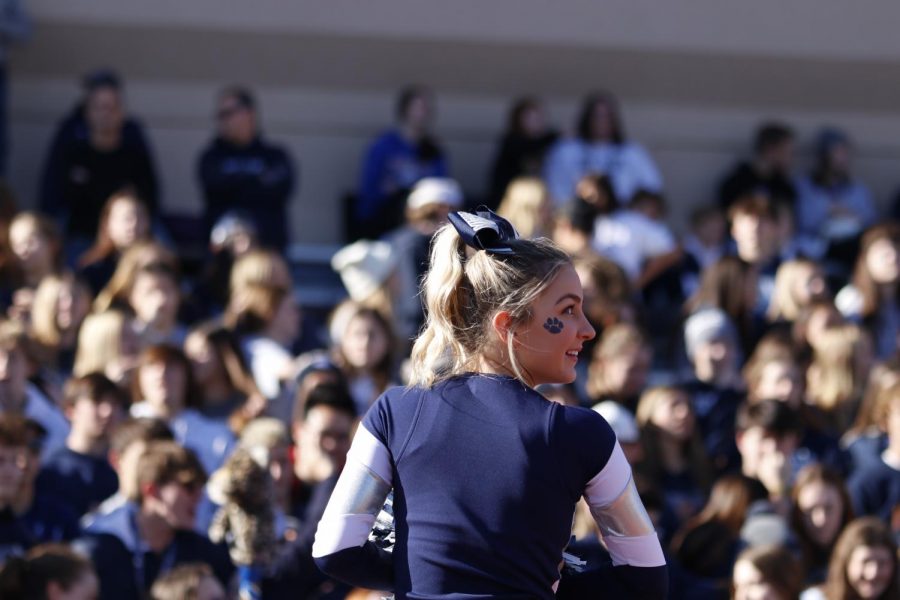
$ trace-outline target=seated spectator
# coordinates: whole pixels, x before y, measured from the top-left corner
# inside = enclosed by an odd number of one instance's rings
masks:
[[[349,590],[345,586],[327,578],[316,568],[312,558],[312,547],[317,527],[346,459],[357,418],[352,399],[344,386],[336,383],[321,383],[311,388],[306,398],[299,398],[295,410],[296,419],[293,424],[294,450],[294,474],[296,478],[292,499],[292,514],[299,523],[296,536],[280,549],[270,575],[263,582],[264,598],[286,599],[297,597],[310,597],[333,589],[338,598]]]
[[[250,218],[259,237],[260,242],[280,251],[285,249],[289,241],[288,204],[295,185],[295,175],[291,157],[286,150],[265,140],[260,130],[257,109],[257,102],[252,91],[246,87],[232,86],[222,91],[218,96],[215,116],[217,127],[216,136],[203,151],[198,161],[197,171],[204,197],[204,216],[208,230],[227,212],[239,210]]]
[[[0,413],[25,417],[34,421],[43,428],[45,434],[42,445],[45,456],[65,446],[65,442],[70,430],[69,423],[54,402],[27,379],[27,338],[20,326],[12,321],[0,321]]]
[[[741,456],[741,467],[743,475],[759,480],[766,488],[771,502],[780,514],[786,515],[788,510],[788,495],[790,491],[791,467],[791,459],[798,446],[801,435],[801,426],[797,412],[785,403],[772,400],[767,400],[756,403],[744,405],[739,409],[736,422],[736,443]]]
[[[150,217],[146,206],[138,196],[133,188],[124,188],[113,193],[104,205],[101,212],[96,241],[78,259],[78,267],[95,294],[108,284],[114,273],[120,258],[127,250],[139,242],[148,241],[150,237]]]
[[[25,211],[17,214],[9,224],[9,246],[17,262],[18,271],[21,275],[21,286],[33,290],[44,277],[58,272],[62,266],[62,239],[55,225],[49,217],[37,212]]]
[[[791,335],[795,356],[800,364],[807,364],[812,360],[813,346],[821,343],[822,334],[828,329],[841,325],[847,322],[831,300],[819,300],[811,302],[809,306],[800,312],[791,329]]]
[[[489,207],[496,210],[512,181],[520,177],[538,177],[542,174],[545,155],[557,137],[557,133],[547,126],[544,107],[540,100],[534,97],[524,97],[515,101],[508,114],[507,125],[499,144],[491,171]]]
[[[701,273],[726,254],[726,220],[723,212],[718,206],[703,206],[692,211],[690,217],[690,229],[683,239],[684,259],[682,267],[682,289],[685,297],[690,297],[698,288]]]
[[[900,381],[900,363],[895,359],[887,362],[876,364],[871,371],[863,398],[853,425],[841,438],[841,445],[847,452],[850,463],[849,468],[850,473],[861,470],[864,466],[880,462],[882,453],[887,447],[887,437],[884,426],[877,413],[880,409],[878,404],[882,391]]]
[[[79,330],[90,309],[91,294],[85,282],[70,272],[66,272],[56,275],[51,275],[44,278],[36,289],[32,306],[29,336],[32,343],[32,353],[38,361],[38,370],[55,382],[69,377],[73,368]]]
[[[738,556],[734,566],[732,580],[732,599],[737,600],[749,600],[759,598],[770,600],[795,600],[802,589],[802,573],[795,557],[790,551],[782,547],[769,545],[747,548]]]
[[[797,193],[791,172],[794,160],[794,134],[788,126],[775,122],[768,122],[760,126],[756,133],[752,158],[737,164],[719,185],[719,205],[727,211],[735,201],[749,193],[763,193],[779,203],[794,207]]]
[[[856,243],[865,228],[873,225],[878,215],[867,187],[854,177],[851,171],[853,145],[847,135],[838,129],[827,128],[818,133],[815,151],[815,163],[809,174],[798,179],[797,184],[796,222],[798,234],[816,241],[822,252],[819,256],[835,266],[836,274],[849,274],[856,248]]]
[[[672,542],[672,553],[680,568],[690,575],[706,584],[703,588],[716,591],[722,597],[729,587],[731,572],[740,548],[740,532],[750,506],[755,502],[766,499],[767,491],[754,479],[736,474],[721,476],[712,487],[707,503],[697,515],[689,519],[675,535]],[[688,587],[697,587],[698,582]]]
[[[629,204],[635,193],[640,190],[659,192],[663,185],[661,174],[648,152],[639,144],[627,139],[616,99],[611,94],[602,92],[589,95],[583,102],[576,126],[576,137],[562,139],[553,146],[547,155],[544,167],[544,178],[555,206],[561,206],[575,195],[577,182],[587,175],[606,175],[611,181],[615,197],[624,205]]]
[[[230,273],[228,285],[229,297],[248,286],[256,284],[270,285],[287,289],[293,289],[293,283],[290,269],[283,255],[274,251],[263,249],[255,249],[246,253],[236,260]]]
[[[215,576],[210,566],[205,563],[188,563],[175,568],[158,578],[154,583],[150,592],[151,600],[171,600],[175,599],[194,600],[226,600],[225,589]]]
[[[718,309],[710,308],[697,311],[685,321],[684,330],[685,347],[691,368],[691,375],[684,388],[691,398],[698,428],[713,467],[717,474],[738,469],[739,457],[734,442],[734,425],[737,411],[744,398],[743,385],[738,368],[739,352],[737,333],[734,326],[726,314]]]
[[[98,597],[99,581],[92,564],[88,559],[64,544],[44,544],[33,548],[23,557],[10,557],[0,569],[0,596],[6,600],[90,600]]]
[[[747,402],[754,403],[769,400],[784,402],[797,412],[802,428],[802,432],[798,447],[792,458],[792,471],[795,475],[802,468],[812,463],[822,463],[843,473],[846,468],[846,458],[839,445],[839,437],[830,430],[827,416],[821,409],[805,401],[805,385],[800,365],[791,348],[789,340],[780,335],[767,334],[759,343],[742,371],[747,385]]]
[[[197,410],[205,417],[226,424],[230,423],[230,418],[238,412],[248,420],[254,417],[256,412],[265,408],[265,402],[256,386],[249,366],[246,362],[237,339],[232,332],[218,324],[206,323],[194,327],[185,339],[184,352],[191,362],[192,374],[199,400]]]
[[[346,301],[338,306],[332,313],[329,326],[329,332],[332,343],[331,352],[335,364],[343,371],[356,406],[357,414],[364,414],[375,400],[389,387],[396,384],[394,377],[394,359],[395,335],[387,319],[376,310],[361,306],[351,301]]]
[[[202,465],[193,453],[173,442],[152,442],[137,462],[137,488],[126,503],[106,514],[101,515],[88,526],[78,545],[92,560],[100,580],[100,599],[138,598],[146,594],[158,578],[181,564],[200,561],[210,564],[219,582],[225,585],[229,580],[233,567],[225,547],[213,545],[207,537],[193,530],[197,506],[206,477]]]
[[[179,346],[183,344],[187,331],[177,318],[181,300],[181,295],[177,273],[164,263],[152,263],[139,268],[135,273],[128,294],[129,305],[135,316],[133,324],[142,346],[158,344],[170,344]]]
[[[853,503],[854,510],[857,515],[875,515],[886,522],[890,520],[894,508],[900,501],[900,383],[895,382],[882,390],[876,401],[875,417],[887,435],[887,446],[880,456],[880,460],[873,461],[851,474],[847,484]]]
[[[728,212],[731,236],[735,244],[735,255],[747,264],[756,273],[757,291],[751,306],[753,317],[760,320],[767,310],[773,293],[776,273],[781,261],[778,243],[778,215],[772,202],[766,196],[757,194],[740,197],[733,202]]]
[[[130,414],[135,417],[148,417],[161,419],[171,428],[176,441],[195,453],[205,471],[212,472],[219,468],[234,448],[235,442],[234,436],[226,425],[206,418],[193,407],[198,398],[194,391],[190,362],[181,350],[173,346],[158,345],[149,347],[141,354],[133,379],[133,403]]]
[[[823,270],[816,262],[808,259],[799,258],[784,262],[777,268],[772,294],[766,314],[768,320],[773,323],[787,323],[792,324],[800,315],[802,311],[810,306],[813,302],[827,300],[829,296],[827,284]]]
[[[897,578],[898,570],[897,545],[888,526],[876,518],[868,517],[854,520],[843,530],[834,547],[829,563],[827,580],[822,588],[810,588],[801,595],[801,600],[848,600],[862,598],[869,600],[888,600],[900,597],[900,583]]]
[[[514,227],[521,238],[530,239],[545,237],[549,233],[546,229],[552,220],[552,207],[549,201],[546,187],[540,179],[535,177],[520,177],[511,182],[501,200],[497,213],[509,221]]]
[[[620,323],[606,329],[595,347],[588,369],[588,377],[586,389],[591,405],[606,400],[614,400],[632,411],[636,409],[639,397],[645,386],[652,362],[653,353],[647,339],[637,326],[629,323]]]
[[[0,418],[0,563],[15,555],[19,555],[37,543],[32,533],[15,510],[15,504],[20,491],[25,484],[26,475],[28,434],[24,420],[16,416],[4,414]]]
[[[811,464],[801,470],[794,483],[791,493],[792,506],[790,518],[792,527],[802,551],[807,584],[814,585],[824,583],[827,575],[828,561],[839,534],[853,518],[853,511],[849,495],[843,480],[837,472],[819,464]]]
[[[82,525],[86,527],[101,515],[109,513],[125,504],[129,498],[137,494],[137,478],[136,463],[151,441],[173,441],[173,433],[162,420],[147,418],[128,418],[114,430],[111,436],[108,456],[110,465],[117,472],[118,488],[115,494],[107,499],[93,512],[82,517]]]
[[[60,125],[45,162],[41,193],[41,210],[58,218],[67,236],[67,243],[75,251],[71,254],[76,257],[96,236],[101,211],[104,204],[115,191],[127,185],[133,186],[146,203],[151,215],[155,217],[158,205],[158,185],[151,153],[144,130],[138,122],[126,114],[122,85],[118,75],[108,71],[98,71],[84,78],[84,99]]]
[[[724,256],[703,272],[699,288],[685,303],[684,310],[689,315],[703,309],[715,308],[724,311],[734,325],[738,333],[741,356],[748,356],[761,334],[761,324],[753,318],[758,286],[758,275],[754,269],[739,258],[732,256]]]
[[[576,190],[578,196],[594,206],[597,215],[593,228],[592,248],[599,254],[612,260],[621,266],[636,289],[641,289],[667,267],[675,263],[670,260],[663,264],[658,264],[663,257],[672,258],[677,249],[674,237],[665,225],[648,217],[631,206],[621,209],[613,194],[610,179],[605,176],[588,176],[579,181]],[[638,192],[635,196],[642,196],[645,192]]]
[[[12,517],[23,525],[34,543],[53,542],[67,542],[78,536],[80,532],[77,515],[62,496],[55,490],[45,492],[37,489],[36,482],[41,466],[41,440],[44,432],[36,422],[27,419],[23,421],[15,416],[1,415],[0,420],[10,419],[2,426],[7,427],[20,427],[24,432],[24,444],[18,449],[25,452],[19,456],[25,459],[21,464],[23,475],[11,505]]]
[[[838,436],[850,427],[858,410],[863,395],[865,383],[872,365],[872,354],[871,343],[866,332],[858,326],[850,323],[825,329],[812,345],[813,359],[806,372],[806,402],[816,407],[822,412],[831,431]]]
[[[294,453],[294,474],[299,484],[294,488],[292,513],[301,521],[301,531],[305,532],[310,549],[319,519],[344,463],[356,422],[357,416],[352,399],[343,383],[321,383],[311,389],[302,408],[298,407],[298,419],[293,423]],[[328,486],[327,492],[322,491]]]
[[[900,293],[900,223],[889,222],[874,226],[865,232],[860,243],[860,250],[854,270],[851,283],[840,290],[835,299],[835,304],[842,314],[849,319],[862,323],[872,335],[876,356],[881,359],[887,359],[896,353],[900,330]]]
[[[641,441],[644,448],[644,458],[634,468],[647,479],[658,485],[663,492],[666,509],[681,524],[700,511],[712,481],[712,471],[703,443],[696,426],[696,420],[688,396],[682,389],[672,386],[657,386],[648,389],[642,394],[637,407],[636,416],[641,432]]]
[[[37,491],[62,496],[79,517],[94,509],[118,490],[119,485],[117,476],[108,460],[110,434],[125,417],[128,398],[119,388],[102,374],[96,373],[70,380],[66,385],[64,399],[64,409],[71,424],[71,431],[66,440],[66,446],[49,455],[43,462],[37,481]]]
[[[98,313],[113,308],[130,310],[129,292],[133,286],[136,273],[141,269],[149,265],[162,264],[166,266],[174,272],[179,272],[179,263],[178,258],[171,250],[156,242],[147,240],[134,243],[120,258],[113,274],[106,286],[98,292],[93,303],[93,311]]]
[[[571,256],[593,253],[592,243],[597,213],[596,207],[583,199],[576,196],[557,209],[553,223],[552,240],[556,243]]]
[[[134,330],[131,316],[120,310],[108,310],[104,312],[90,314],[84,319],[79,334],[72,375],[78,377],[99,371],[122,388],[127,389],[131,382],[132,372],[137,365],[137,360],[141,349],[139,340]]]
[[[636,318],[636,309],[632,302],[630,285],[624,272],[616,263],[590,252],[573,256],[573,264],[581,282],[583,290],[582,310],[597,333],[596,337],[585,341],[582,350],[582,355],[591,356],[604,331],[619,322],[634,322]],[[576,365],[576,380],[571,385],[580,403],[588,397],[586,387],[591,361],[581,360]]]
[[[377,239],[402,223],[402,217],[408,194],[418,181],[427,177],[445,177],[449,175],[445,153],[431,130],[435,112],[433,94],[427,87],[411,86],[401,91],[396,104],[397,126],[381,134],[369,147],[362,165],[359,187],[354,203],[350,208],[350,241],[362,238]]]
[[[249,365],[258,389],[268,401],[267,414],[286,421],[290,412],[290,404],[284,396],[284,382],[291,377],[293,356],[291,349],[300,332],[300,313],[290,290],[271,284],[250,284],[233,291],[224,322],[238,337],[246,360]]]

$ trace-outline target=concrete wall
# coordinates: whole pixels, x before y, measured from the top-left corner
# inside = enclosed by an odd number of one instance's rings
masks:
[[[456,1],[442,4],[412,0],[333,0],[327,3],[290,0],[209,0],[140,2],[116,0],[33,0],[28,4],[37,24],[33,38],[11,55],[12,184],[26,206],[33,202],[44,152],[55,122],[76,100],[78,75],[100,64],[117,68],[126,76],[130,108],[144,120],[156,151],[166,208],[181,212],[199,211],[198,191],[193,173],[195,157],[210,135],[213,95],[224,83],[245,82],[259,90],[264,127],[271,138],[289,146],[301,168],[301,185],[291,208],[295,241],[332,243],[339,236],[339,197],[354,186],[359,162],[368,140],[390,122],[395,89],[411,81],[433,85],[439,96],[438,132],[450,154],[452,171],[470,193],[481,193],[507,106],[515,95],[536,92],[546,99],[552,120],[563,129],[570,127],[579,97],[590,88],[610,88],[622,98],[629,134],[647,145],[663,170],[671,203],[680,210],[708,199],[721,172],[748,147],[749,136],[760,119],[774,117],[793,123],[805,143],[822,124],[839,124],[858,140],[858,172],[884,203],[900,184],[896,167],[900,158],[900,36],[896,36],[900,5],[886,1],[850,5],[836,0],[759,1],[745,6],[709,0],[675,3],[632,0],[549,2],[534,0]],[[681,224],[685,210],[673,211],[673,219]]]

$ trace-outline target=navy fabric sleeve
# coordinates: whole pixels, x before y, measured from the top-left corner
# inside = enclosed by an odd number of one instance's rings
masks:
[[[574,407],[560,406],[554,412],[551,424],[551,445],[555,450],[566,481],[576,498],[580,498],[588,481],[598,474],[607,463],[616,443],[615,434],[602,416],[592,410]]]

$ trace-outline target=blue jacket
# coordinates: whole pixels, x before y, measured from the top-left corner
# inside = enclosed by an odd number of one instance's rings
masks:
[[[134,502],[128,502],[108,513],[101,515],[87,527],[85,535],[76,542],[76,546],[87,554],[93,562],[100,581],[100,600],[125,600],[142,598],[158,577],[181,563],[202,562],[209,564],[223,585],[227,584],[234,570],[226,547],[212,543],[208,538],[190,530],[178,530],[169,546],[160,554],[152,552],[139,537],[136,520],[139,507]]]

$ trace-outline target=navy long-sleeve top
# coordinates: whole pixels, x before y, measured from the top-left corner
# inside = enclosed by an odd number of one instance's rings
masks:
[[[452,378],[429,389],[397,388],[388,391],[373,405],[362,422],[362,436],[370,435],[389,453],[396,532],[389,583],[397,598],[553,598],[560,578],[559,566],[569,537],[575,505],[613,456],[621,456],[614,433],[604,419],[593,411],[554,404],[515,379],[502,376],[473,374]],[[377,557],[365,545],[336,552],[318,563],[326,569],[361,573],[368,558],[385,572],[385,556]],[[630,470],[622,457],[625,473],[616,473],[615,480],[630,479]],[[318,534],[328,527],[324,518]]]

